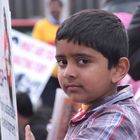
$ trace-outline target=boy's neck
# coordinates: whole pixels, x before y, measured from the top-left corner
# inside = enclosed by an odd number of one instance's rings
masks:
[[[91,105],[82,104],[81,107],[83,111],[86,111]]]
[[[110,92],[112,93],[104,97],[97,100],[90,104],[81,104],[81,108],[83,111],[87,111],[89,108],[89,107],[93,106],[91,107],[96,107],[100,105],[107,100],[108,100],[114,96],[116,96],[116,94],[123,88],[118,88],[118,90],[116,86],[113,91],[114,92]]]

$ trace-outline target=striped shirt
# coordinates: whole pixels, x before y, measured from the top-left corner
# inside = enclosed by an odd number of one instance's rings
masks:
[[[71,119],[67,133],[64,139],[65,140],[140,140],[140,108],[135,102],[133,99],[133,95],[132,91],[131,86],[125,86],[121,87],[117,87],[122,89],[117,93],[99,102],[98,103],[96,107],[90,107],[86,112],[82,111],[77,114]]]

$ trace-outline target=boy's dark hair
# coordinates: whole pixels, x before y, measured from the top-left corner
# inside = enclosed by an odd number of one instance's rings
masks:
[[[77,43],[80,45],[82,44],[94,49],[98,51],[104,55],[108,60],[108,68],[112,68],[111,67],[116,65],[121,57],[127,57],[128,55],[128,39],[126,31],[124,26],[121,22],[119,18],[112,14],[102,10],[92,9],[87,9],[89,10],[84,10],[77,13],[73,15],[69,18],[65,20],[59,28],[56,35],[56,43],[58,42],[57,41],[66,39],[68,41],[74,41],[72,42]]]

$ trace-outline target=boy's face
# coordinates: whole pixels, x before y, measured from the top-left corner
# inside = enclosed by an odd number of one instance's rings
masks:
[[[83,45],[74,44],[73,42],[67,42],[67,40],[61,40],[57,42],[56,54],[56,58],[58,63],[59,68],[58,69],[58,76],[59,82],[62,88],[69,97],[74,101],[86,104],[92,104],[96,101],[100,100],[102,98],[115,92],[117,92],[114,90],[116,90],[114,85],[112,82],[112,73],[113,69],[108,70],[108,61],[102,54],[91,48],[89,48]]]

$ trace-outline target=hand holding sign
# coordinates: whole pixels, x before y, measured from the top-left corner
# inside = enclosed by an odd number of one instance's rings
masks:
[[[32,133],[29,125],[28,124],[25,128],[25,140],[35,140],[33,133]]]

